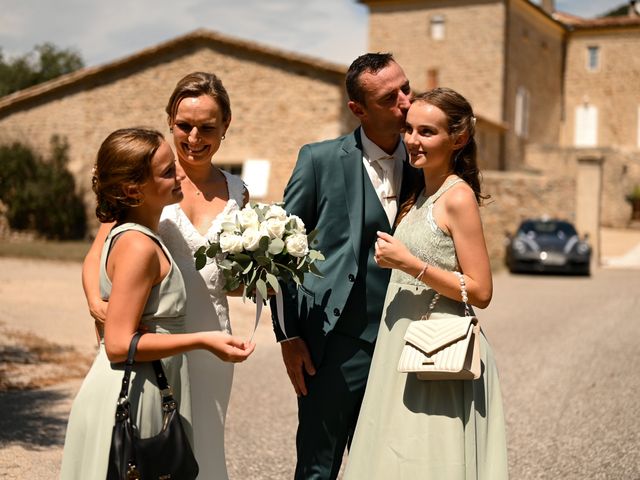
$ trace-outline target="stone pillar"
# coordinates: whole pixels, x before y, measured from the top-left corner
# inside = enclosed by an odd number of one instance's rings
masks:
[[[580,235],[589,234],[589,242],[592,248],[592,265],[600,266],[600,217],[602,198],[602,166],[604,159],[602,156],[586,156],[578,156],[578,167],[576,183],[576,228]]]

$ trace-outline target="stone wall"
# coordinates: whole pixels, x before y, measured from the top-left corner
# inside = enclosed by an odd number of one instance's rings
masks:
[[[567,148],[531,145],[527,150],[527,167],[543,172],[549,175],[566,175],[572,178],[576,178],[579,158],[602,158],[602,198],[600,217],[602,227],[623,228],[629,226],[631,215],[631,205],[625,198],[633,189],[635,185],[640,185],[640,152],[632,149],[594,148]]]
[[[527,218],[538,218],[545,215],[554,218],[566,219],[571,221],[575,221],[575,179],[569,176],[551,176],[538,173],[485,171],[483,174],[482,191],[491,196],[480,209],[488,251],[494,268],[503,265],[505,252],[505,232],[514,233],[521,221]]]
[[[504,121],[511,127],[505,136],[505,154],[508,169],[520,168],[524,162],[524,151],[527,143],[537,143],[555,145],[559,144],[559,135],[561,123],[562,105],[564,31],[562,27],[527,3],[518,0],[509,2],[506,45],[507,51],[507,78],[505,88],[505,104]],[[525,134],[518,136],[516,129],[516,94],[521,87],[528,92],[528,107],[525,114],[527,126]]]
[[[455,89],[469,99],[477,113],[497,123],[502,121],[502,96],[504,64],[504,28],[505,8],[502,0],[467,0],[454,2],[443,0],[436,0],[427,2],[415,2],[409,1],[378,5],[374,3],[370,4],[369,51],[391,51],[408,76],[415,91],[425,91],[431,86],[428,80],[428,70],[437,71],[437,84]],[[431,39],[430,22],[439,15],[444,21],[445,34],[442,40]]]
[[[578,106],[586,103],[598,108],[597,146],[616,146],[640,149],[640,87],[640,54],[640,29],[634,29],[617,29],[576,31],[572,33],[567,49],[565,88],[566,120],[562,131],[561,144],[565,146],[573,146],[575,135],[575,111]],[[599,47],[600,66],[594,72],[587,69],[588,49],[591,45]]]

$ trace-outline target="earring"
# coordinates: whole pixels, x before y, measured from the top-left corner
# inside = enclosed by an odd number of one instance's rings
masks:
[[[173,127],[170,127],[169,131],[171,132],[169,133],[173,133]]]
[[[222,134],[224,135],[221,137],[221,140],[225,140],[226,136],[227,135]]]

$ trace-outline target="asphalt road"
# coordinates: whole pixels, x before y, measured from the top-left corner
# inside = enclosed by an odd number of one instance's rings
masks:
[[[517,276],[501,273],[495,276],[495,294],[490,308],[477,312],[497,358],[506,413],[510,471],[511,479],[640,479],[640,417],[637,413],[640,394],[640,376],[634,368],[640,363],[640,296],[640,270],[597,269],[591,277]],[[293,470],[296,411],[295,397],[281,362],[279,351],[265,317],[257,333],[258,348],[249,361],[237,366],[227,425],[227,460],[231,480],[291,479]],[[40,391],[0,394],[0,478],[57,478],[66,416],[78,381]],[[6,316],[12,305],[10,289],[2,285],[6,263],[0,258],[0,321],[20,322],[19,314]],[[250,331],[252,306],[234,302],[232,312],[236,333],[244,334]],[[63,276],[56,268],[71,270],[65,277],[79,283],[79,265],[55,264],[53,275]],[[69,296],[77,296],[77,285],[70,285],[68,296],[57,291],[67,302]],[[46,279],[48,269],[39,268],[38,282]],[[22,280],[21,288],[29,289],[28,278]],[[80,300],[78,316],[86,315]],[[37,325],[38,321],[31,318],[29,325]]]

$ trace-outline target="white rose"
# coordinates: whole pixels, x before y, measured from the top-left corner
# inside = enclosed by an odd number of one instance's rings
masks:
[[[306,235],[297,233],[289,236],[285,241],[285,245],[288,253],[295,257],[304,257],[309,253],[307,239]]]
[[[283,208],[278,205],[271,205],[265,215],[265,218],[268,219],[273,218],[281,220],[286,220],[287,216],[286,212]]]
[[[234,211],[227,213],[223,215],[219,215],[216,219],[213,220],[212,224],[214,227],[213,231],[218,233],[225,232],[233,232],[237,230],[237,213]]]
[[[243,237],[229,232],[223,232],[220,236],[220,247],[223,253],[240,253],[243,249]]]
[[[257,229],[259,226],[259,222],[258,215],[253,209],[249,207],[244,207],[238,214],[238,221],[244,230],[245,229],[253,228]]]
[[[304,223],[301,218],[295,215],[291,215],[288,220],[293,222],[293,230],[297,233],[306,233],[306,228]]]
[[[260,241],[263,235],[257,228],[249,227],[243,232],[242,237],[244,249],[248,251],[254,251],[258,249]]]
[[[271,239],[278,238],[282,238],[285,231],[286,225],[286,221],[281,219],[275,218],[269,218],[261,225],[264,229]]]

